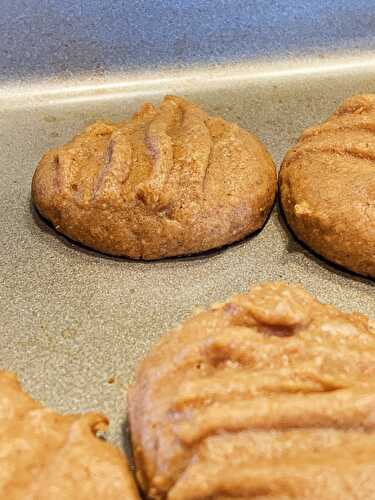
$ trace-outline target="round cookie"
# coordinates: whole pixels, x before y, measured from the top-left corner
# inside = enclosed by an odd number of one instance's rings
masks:
[[[316,252],[329,260],[360,274],[375,277],[375,95],[364,95],[350,98],[323,124],[307,129],[302,135],[295,147],[288,152],[282,164],[279,179],[281,204],[288,223],[297,237]]]
[[[23,391],[15,376],[11,373],[0,370],[0,498],[10,500],[93,500],[139,500],[138,492],[130,472],[126,458],[120,451],[96,436],[97,432],[107,430],[108,420],[103,414],[92,413],[69,415],[60,415],[40,404]]]
[[[329,305],[323,305],[301,288],[283,283],[266,283],[252,287],[249,293],[235,295],[228,300],[192,317],[163,338],[139,366],[134,384],[129,391],[129,418],[138,479],[148,499],[211,500],[265,498],[312,500],[347,500],[355,490],[357,498],[373,498],[375,494],[374,460],[375,442],[375,324],[359,313],[347,314]]]
[[[236,125],[219,118],[213,118],[196,106],[181,98],[167,96],[158,109],[148,102],[130,119],[118,124],[97,122],[86,129],[69,143],[46,153],[37,167],[32,184],[32,197],[40,213],[52,222],[56,229],[69,237],[101,252],[138,259],[154,259],[200,252],[234,242],[262,227],[273,205],[276,189],[275,167],[269,154],[256,137]]]

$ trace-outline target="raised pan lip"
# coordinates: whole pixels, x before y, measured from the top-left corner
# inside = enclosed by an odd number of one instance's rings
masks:
[[[203,83],[209,90],[220,89],[232,84],[241,85],[258,82],[263,85],[266,81],[312,77],[332,75],[337,78],[341,74],[353,74],[364,70],[368,73],[375,70],[375,61],[372,51],[366,52],[354,52],[350,54],[340,52],[328,54],[324,56],[308,56],[297,58],[285,58],[273,61],[263,60],[255,62],[208,65],[197,65],[184,69],[175,69],[167,68],[156,70],[147,70],[130,73],[114,72],[102,75],[88,74],[80,74],[69,79],[54,77],[24,82],[9,82],[0,88],[0,102],[3,110],[20,107],[25,108],[25,99],[28,107],[76,102],[85,102],[117,98],[126,93],[127,98],[151,95],[155,96],[176,92],[182,83],[185,91],[193,90],[197,85]]]

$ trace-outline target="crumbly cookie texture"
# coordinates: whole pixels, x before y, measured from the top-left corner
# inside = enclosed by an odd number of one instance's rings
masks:
[[[0,498],[10,500],[90,500],[94,499],[113,500],[138,500],[139,497],[125,458],[120,451],[96,437],[96,432],[106,430],[108,423],[107,418],[97,412],[80,415],[60,415],[44,407],[24,392],[14,375],[0,370]]]
[[[375,278],[375,95],[363,95],[350,98],[324,123],[307,129],[296,144],[287,154],[282,164],[279,179],[281,203],[288,223],[298,238],[325,258],[360,274]]]
[[[167,96],[159,108],[147,103],[130,119],[118,124],[97,121],[66,145],[49,151],[44,155],[35,172],[32,184],[32,197],[40,213],[52,222],[56,229],[74,240],[105,253],[137,259],[152,259],[200,252],[236,241],[262,227],[272,207],[276,191],[276,173],[271,157],[256,137],[234,124],[210,116],[195,105],[181,98]]]
[[[319,302],[299,286],[276,282],[256,285],[247,293],[237,295],[188,319],[178,328],[165,336],[139,366],[134,384],[129,392],[129,410],[133,449],[140,483],[149,499],[190,500],[258,499],[343,500],[358,498],[375,498],[375,324],[359,313],[348,314]]]

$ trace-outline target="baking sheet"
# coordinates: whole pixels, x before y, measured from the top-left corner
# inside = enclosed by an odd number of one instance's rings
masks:
[[[4,90],[0,97],[1,180],[0,187],[0,263],[1,269],[0,306],[0,367],[17,372],[25,387],[34,397],[62,412],[97,410],[105,412],[112,420],[108,439],[127,450],[126,405],[126,389],[137,362],[165,331],[177,324],[195,308],[219,301],[233,293],[246,290],[251,283],[264,280],[284,280],[301,283],[320,299],[348,310],[357,310],[375,317],[375,282],[339,269],[316,257],[294,240],[275,208],[263,230],[239,243],[195,257],[177,258],[148,263],[108,257],[86,249],[59,235],[34,211],[30,199],[30,183],[35,166],[45,150],[66,141],[88,123],[99,118],[119,120],[131,114],[145,98],[157,103],[165,93],[178,93],[201,105],[209,112],[235,122],[258,135],[268,147],[277,165],[304,128],[327,117],[345,97],[358,93],[375,91],[375,71],[373,62],[366,55],[350,58],[343,54],[323,60],[318,58],[287,63],[277,61],[264,65],[236,64],[215,68],[200,66],[180,73],[170,70],[133,76],[109,75],[106,80],[82,80],[44,84],[39,82]]]

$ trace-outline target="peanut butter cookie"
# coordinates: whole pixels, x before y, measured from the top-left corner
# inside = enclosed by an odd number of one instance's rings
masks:
[[[325,258],[360,274],[375,278],[375,95],[365,95],[350,98],[323,124],[307,129],[302,135],[295,147],[289,151],[283,162],[279,178],[281,203],[288,223],[298,238]]]
[[[125,458],[118,450],[96,437],[96,432],[107,429],[108,421],[103,415],[95,413],[62,416],[46,408],[23,392],[15,376],[0,370],[0,498],[10,500],[60,500],[64,499],[75,500],[137,500],[139,497]]]
[[[139,481],[149,499],[190,500],[258,499],[339,500],[375,497],[375,325],[360,313],[347,314],[329,305],[321,304],[300,287],[279,283],[265,283],[254,287],[247,293],[234,296],[228,300],[190,318],[178,328],[165,336],[139,366],[134,384],[129,393],[130,421],[134,453]]]
[[[276,178],[274,165],[264,146],[250,133],[220,118],[213,118],[196,106],[179,97],[165,97],[159,109],[147,103],[130,119],[118,124],[99,122],[90,126],[66,145],[46,153],[37,167],[32,184],[32,197],[40,213],[52,222],[56,229],[71,238],[101,252],[138,259],[154,259],[200,252],[234,242],[262,227],[273,205],[276,188]]]

